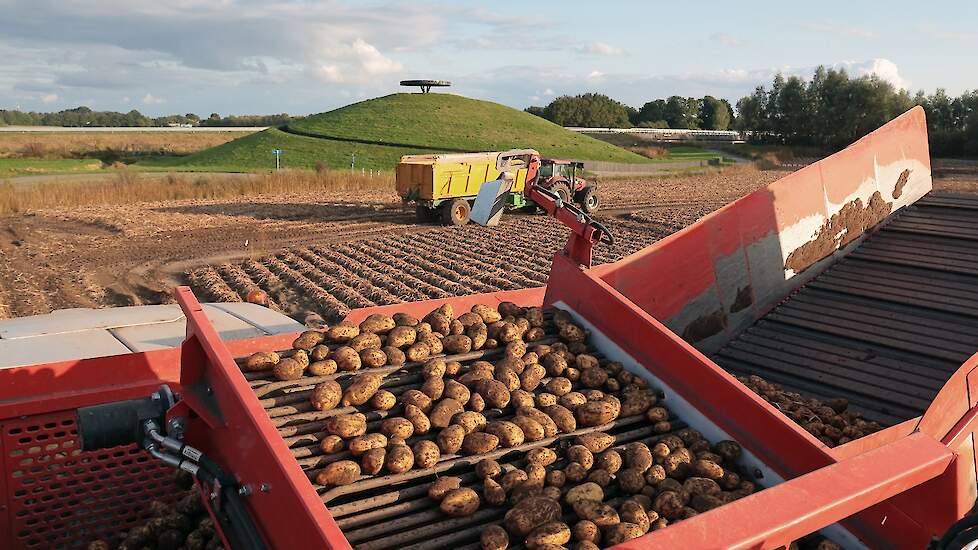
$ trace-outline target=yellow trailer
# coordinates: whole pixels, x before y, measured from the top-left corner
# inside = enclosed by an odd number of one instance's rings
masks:
[[[401,158],[396,170],[396,188],[403,201],[416,203],[419,220],[432,222],[439,214],[445,223],[457,225],[467,223],[471,206],[483,183],[500,178],[500,167],[507,167],[515,175],[508,202],[511,207],[519,208],[527,205],[523,195],[528,169],[534,158],[539,165],[539,153],[532,149],[500,152],[492,152],[453,154],[406,155]]]

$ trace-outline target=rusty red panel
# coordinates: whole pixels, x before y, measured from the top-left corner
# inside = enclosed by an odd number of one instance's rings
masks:
[[[953,459],[953,455],[942,443],[922,434],[916,434],[880,448],[807,474],[650,534],[614,547],[622,550],[666,547],[708,549],[772,549],[786,545],[797,539],[941,475]],[[887,547],[926,547],[927,537],[918,537],[911,539],[888,538]]]

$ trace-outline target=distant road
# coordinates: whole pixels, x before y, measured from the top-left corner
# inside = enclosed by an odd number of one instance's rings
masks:
[[[16,133],[33,132],[156,132],[176,132],[180,133],[211,132],[234,132],[251,133],[264,130],[269,127],[194,127],[190,128],[176,127],[68,127],[46,126],[0,126],[0,132]]]

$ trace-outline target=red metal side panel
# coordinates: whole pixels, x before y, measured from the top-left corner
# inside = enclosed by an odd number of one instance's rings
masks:
[[[457,312],[468,311],[474,304],[483,304],[495,306],[504,301],[509,301],[524,306],[542,305],[545,287],[534,288],[454,297],[396,304],[357,309],[350,312],[344,320],[351,323],[358,323],[371,314],[391,314],[400,312],[409,314],[420,318],[445,303],[451,304]]]

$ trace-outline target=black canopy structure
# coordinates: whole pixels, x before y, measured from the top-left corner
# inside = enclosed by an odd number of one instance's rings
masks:
[[[422,93],[429,93],[432,87],[447,87],[451,85],[451,81],[441,80],[419,79],[412,80],[401,80],[399,85],[411,87],[417,86],[421,88]]]

